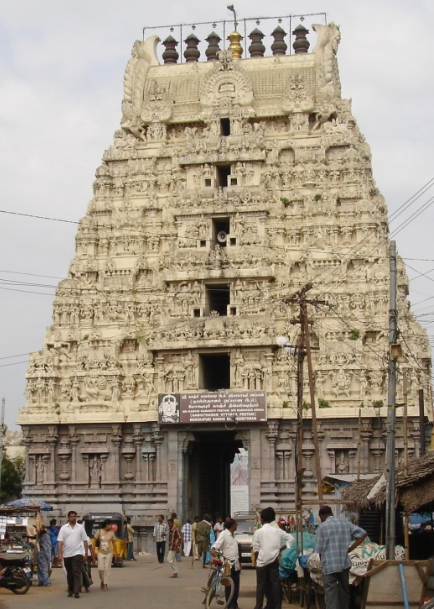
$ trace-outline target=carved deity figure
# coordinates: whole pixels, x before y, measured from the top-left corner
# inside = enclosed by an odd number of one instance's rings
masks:
[[[309,119],[307,114],[298,112],[294,114],[291,119],[291,127],[292,131],[298,132],[304,131],[308,131],[309,125]]]
[[[95,456],[90,460],[89,467],[89,478],[91,487],[101,487],[101,476],[102,468],[101,461]]]
[[[345,474],[349,473],[349,462],[348,458],[344,452],[343,450],[340,454],[338,461],[336,463],[336,473],[341,474]]]
[[[117,378],[113,378],[111,381],[111,402],[116,404],[119,400],[120,396],[120,390],[118,380]]]
[[[234,379],[234,383],[236,387],[242,387],[243,383],[243,373],[245,362],[245,360],[241,352],[238,348],[232,355],[232,359]]]
[[[339,369],[335,374],[333,380],[333,389],[336,396],[343,395],[349,396],[350,384],[350,378],[348,374],[343,369]]]
[[[43,485],[45,476],[45,469],[46,463],[45,465],[44,457],[41,456],[36,458],[35,465],[35,485],[39,486]]]

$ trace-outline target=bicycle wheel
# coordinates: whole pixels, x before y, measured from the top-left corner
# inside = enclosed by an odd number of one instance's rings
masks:
[[[234,583],[231,577],[227,576],[223,576],[223,578],[219,578],[213,586],[207,592],[205,601],[206,609],[227,609],[227,607],[230,603],[233,597],[234,591]],[[220,588],[222,588],[222,594],[216,594],[216,591]],[[225,579],[225,585],[221,585],[221,579]],[[229,593],[226,599],[227,590],[229,589]]]

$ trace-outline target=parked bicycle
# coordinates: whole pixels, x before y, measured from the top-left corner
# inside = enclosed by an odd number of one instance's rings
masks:
[[[210,569],[210,573],[206,587],[202,589],[205,593],[204,603],[207,609],[214,608],[218,605],[222,609],[226,609],[232,599],[234,592],[234,583],[230,573],[230,561],[224,557],[220,552],[217,558],[211,558]]]

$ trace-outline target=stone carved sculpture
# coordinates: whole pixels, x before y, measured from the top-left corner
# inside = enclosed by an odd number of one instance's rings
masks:
[[[226,109],[238,106],[246,106],[250,105],[253,99],[253,95],[252,86],[248,74],[239,66],[237,62],[232,62],[231,54],[227,51],[221,51],[218,55],[218,61],[213,63],[213,69],[203,80],[201,84],[200,97],[200,102],[203,107],[212,106],[219,106]]]
[[[314,107],[314,100],[311,91],[307,90],[306,84],[302,73],[297,72],[289,78],[282,102],[282,109],[285,111],[295,113],[308,113],[312,111]]]
[[[344,451],[340,451],[339,457],[336,461],[336,473],[339,474],[348,474],[349,472],[349,462],[348,457]]]
[[[373,180],[369,148],[352,114],[350,100],[342,100],[336,58],[340,30],[332,25],[317,26],[318,42],[314,55],[233,61],[230,53],[221,53],[219,60],[198,66],[159,65],[154,51],[156,39],[136,43],[125,73],[122,123],[95,174],[94,195],[78,227],[75,256],[67,278],[59,283],[44,348],[30,357],[26,406],[19,412],[29,456],[29,484],[72,484],[83,493],[88,489],[131,497],[131,483],[148,516],[167,500],[170,474],[182,466],[173,457],[168,464],[167,430],[157,424],[158,393],[200,391],[202,354],[208,350],[229,354],[231,391],[265,391],[271,423],[245,426],[243,433],[271,449],[264,459],[257,453],[250,462],[262,481],[256,498],[292,506],[297,381],[292,358],[275,347],[274,338],[283,332],[296,345],[298,307],[284,303],[309,280],[313,282],[312,296],[322,294],[327,305],[312,310],[316,397],[330,408],[321,412],[320,449],[337,429],[343,409],[354,436],[361,401],[366,409],[385,398],[386,379],[380,358],[371,352],[387,350],[388,281],[387,258],[387,208]],[[420,387],[429,391],[429,342],[409,311],[405,292],[409,280],[400,266],[398,305],[400,326],[418,363],[408,362],[410,383],[409,401],[414,407]],[[381,470],[384,457],[382,433],[364,420],[367,466]],[[307,493],[315,485],[314,450],[307,422],[302,447]],[[224,285],[230,294],[226,309],[214,313],[209,298],[211,285]],[[352,449],[331,447],[333,471],[351,469]],[[230,227],[225,247],[216,244],[215,234],[221,219]],[[59,441],[42,437],[37,430],[43,425],[59,427]],[[111,437],[86,446],[83,429]],[[303,399],[310,400],[306,374]],[[359,330],[355,340],[351,328]]]
[[[123,128],[130,131],[135,136],[143,139],[143,123],[140,117],[142,108],[143,92],[144,84],[146,80],[146,75],[150,67],[159,63],[156,53],[156,47],[160,39],[156,35],[143,42],[139,41],[135,42],[131,53],[132,57],[127,66],[124,78],[124,97],[122,103],[122,119],[121,123]]]
[[[313,130],[319,130],[324,123],[337,111],[336,100],[341,96],[341,89],[337,65],[336,56],[337,51],[340,40],[340,29],[333,23],[326,25],[314,24],[313,29],[317,32],[318,37],[314,52],[316,68],[316,117]]]
[[[99,488],[101,485],[102,466],[101,461],[97,456],[92,457],[94,458],[89,459],[89,484],[90,488],[95,488],[95,487]]]

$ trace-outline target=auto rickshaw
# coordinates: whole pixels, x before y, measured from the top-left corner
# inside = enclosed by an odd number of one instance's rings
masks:
[[[95,533],[102,528],[102,523],[106,520],[112,520],[112,529],[115,534],[115,541],[118,558],[116,561],[113,557],[113,566],[122,567],[127,556],[128,546],[127,523],[125,516],[123,514],[114,512],[107,513],[103,512],[90,512],[83,516],[83,523],[87,534],[91,541],[93,547],[96,554],[98,553],[98,548],[95,547]]]

